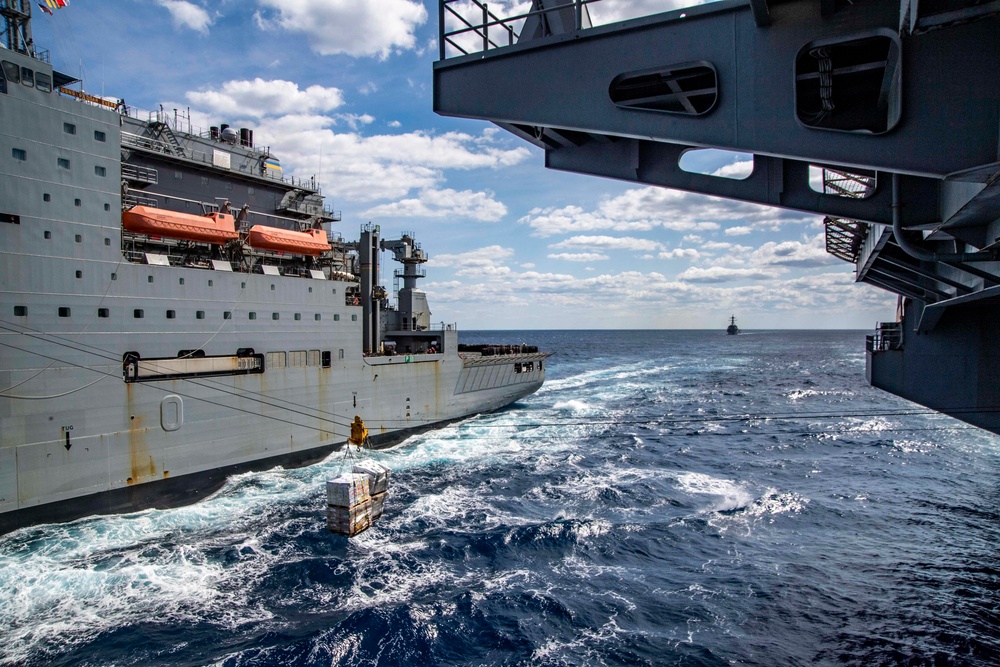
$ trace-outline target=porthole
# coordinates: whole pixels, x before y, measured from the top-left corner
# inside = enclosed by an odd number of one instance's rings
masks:
[[[23,317],[27,316],[27,307],[22,305],[18,306],[14,306],[14,316]]]
[[[196,312],[196,319],[200,320],[205,319],[205,311],[199,310],[197,311]]]
[[[71,309],[68,307],[59,307],[58,310],[58,316],[62,318],[67,318],[71,316]]]
[[[51,197],[49,193],[44,193],[43,196],[43,201],[45,202],[49,202],[51,201]]]
[[[176,315],[175,311],[173,310],[167,310],[166,313],[166,318],[169,319],[175,319]]]
[[[75,135],[76,133],[76,125],[68,122],[64,122],[63,127],[64,133]]]
[[[101,318],[108,318],[109,316],[109,309],[107,308],[99,308],[98,311],[98,317]]]
[[[133,317],[136,319],[140,319],[144,318],[144,313],[143,309],[134,309],[133,313]]]

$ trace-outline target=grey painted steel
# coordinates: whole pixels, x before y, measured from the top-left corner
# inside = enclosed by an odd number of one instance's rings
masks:
[[[828,216],[828,247],[855,263],[858,279],[901,296],[901,342],[890,350],[869,349],[869,374],[872,384],[1000,433],[998,377],[990,342],[1000,337],[995,290],[1000,281],[1000,70],[1000,4],[963,0],[945,5],[904,0],[870,0],[865,2],[732,0],[591,28],[526,35],[515,44],[445,59],[434,64],[434,103],[437,113],[488,120],[545,150],[546,167],[726,197]],[[883,72],[877,91],[882,124],[867,132],[820,128],[827,113],[841,123],[871,90],[841,90],[824,78],[824,61],[832,48],[856,49],[859,43],[885,45],[887,55],[829,66]],[[742,181],[686,172],[678,165],[684,153],[699,147],[745,152],[753,161],[753,172]],[[809,181],[811,165],[876,181],[866,197],[825,187],[815,192]],[[686,64],[714,71],[716,89],[685,91],[640,78],[659,75],[664,82]],[[659,98],[663,109],[636,108],[611,99],[616,80],[649,86],[640,100]],[[798,109],[809,81],[817,81],[823,111],[818,121]],[[710,109],[669,107],[673,96],[717,94]],[[818,61],[816,74],[797,69],[805,54]]]
[[[164,209],[198,214],[227,207],[243,222],[291,229],[327,226],[340,216],[325,208],[312,184],[263,174],[268,150],[186,133],[182,123],[155,113],[145,120],[93,101],[8,82],[0,97],[0,340],[0,531],[34,522],[198,499],[227,472],[280,463],[298,465],[326,454],[346,442],[354,415],[361,415],[375,440],[387,440],[480,412],[496,410],[537,390],[544,380],[544,365],[466,390],[471,361],[458,355],[458,333],[452,325],[411,333],[412,356],[363,356],[364,325],[378,338],[384,300],[370,306],[370,320],[354,299],[362,273],[355,244],[334,243],[333,251],[317,258],[253,249],[239,241],[218,246],[123,231],[123,209],[145,199]],[[232,357],[253,352],[266,360],[264,373],[125,382],[122,366],[128,354],[150,359]],[[51,75],[50,65],[26,54],[0,49],[0,58]],[[546,355],[512,355],[479,362],[504,370]]]

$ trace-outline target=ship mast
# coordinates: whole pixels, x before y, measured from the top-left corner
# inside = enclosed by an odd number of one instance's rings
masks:
[[[0,44],[11,50],[31,55],[33,42],[30,28],[31,4],[30,0],[0,0],[0,14],[3,18],[4,24],[4,29],[0,36]]]

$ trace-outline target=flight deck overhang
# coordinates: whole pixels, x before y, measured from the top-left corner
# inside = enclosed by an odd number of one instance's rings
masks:
[[[434,64],[434,109],[441,114],[489,121],[544,150],[546,167],[825,215],[828,251],[855,264],[857,279],[899,295],[901,317],[890,344],[869,345],[869,375],[874,385],[1000,433],[1000,383],[995,372],[1000,366],[993,344],[1000,332],[1000,128],[1000,0],[728,0],[605,25],[589,26],[599,0],[533,0],[529,15],[498,17],[481,0],[439,0],[440,61]],[[751,174],[740,180],[686,171],[679,164],[685,153],[702,147],[745,153],[752,162]],[[845,189],[827,174],[864,186]],[[816,171],[825,174],[817,188]]]

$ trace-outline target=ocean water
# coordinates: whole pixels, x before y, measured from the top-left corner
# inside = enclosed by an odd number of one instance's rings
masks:
[[[748,332],[733,338],[721,332],[463,332],[463,342],[528,342],[552,352],[543,389],[507,409],[414,437],[374,456],[395,471],[384,515],[369,531],[349,540],[325,531],[324,482],[344,468],[343,453],[313,467],[240,475],[209,499],[192,506],[30,528],[0,537],[0,665],[694,665],[994,665],[1000,663],[1000,550],[1000,439],[866,386],[864,378],[864,332]]]

